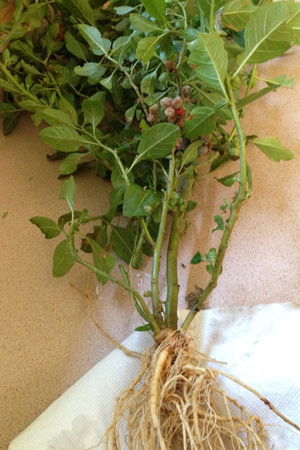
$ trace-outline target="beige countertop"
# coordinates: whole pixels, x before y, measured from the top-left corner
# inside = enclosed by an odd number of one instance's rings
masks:
[[[61,181],[57,180],[58,162],[48,162],[45,156],[51,150],[40,142],[30,118],[24,116],[18,129],[9,137],[0,137],[0,237],[1,241],[0,262],[0,311],[1,323],[0,348],[0,450],[6,450],[8,443],[71,385],[112,349],[112,345],[100,334],[88,316],[84,292],[88,283],[90,295],[94,302],[96,319],[121,342],[140,322],[127,296],[114,287],[100,288],[82,267],[75,267],[65,278],[55,279],[51,275],[52,254],[58,240],[46,241],[38,229],[28,221],[33,215],[46,216],[54,219],[68,211],[65,202],[59,199]],[[295,160],[275,164],[257,149],[249,145],[248,159],[253,171],[253,196],[242,211],[232,237],[218,286],[209,299],[207,307],[247,305],[290,301],[299,303],[300,273],[300,241],[299,237],[300,209],[299,203],[300,179],[299,127],[300,123],[300,79],[299,64],[300,48],[260,68],[260,75],[269,78],[285,73],[289,76],[295,75],[296,85],[292,90],[283,89],[262,99],[246,111],[245,126],[247,134],[256,134],[260,137],[276,135],[284,146],[294,151]],[[188,265],[191,257],[197,250],[205,252],[218,243],[220,235],[211,233],[214,214],[218,214],[222,199],[231,194],[211,177],[202,182],[195,195],[199,207],[190,215],[191,223],[188,236],[180,247],[179,272],[181,289],[180,300],[183,307],[185,295],[197,285],[202,286],[208,279],[204,267]],[[76,209],[85,207],[92,213],[98,214],[106,210],[109,183],[95,177],[92,170],[77,175]],[[147,291],[149,265],[133,276],[140,288]]]

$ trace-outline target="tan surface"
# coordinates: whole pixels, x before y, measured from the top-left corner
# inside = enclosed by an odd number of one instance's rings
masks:
[[[51,273],[52,252],[58,240],[46,241],[37,228],[27,220],[34,215],[45,215],[54,219],[67,210],[65,202],[58,199],[61,182],[56,179],[58,163],[49,163],[44,156],[48,150],[39,140],[29,118],[24,118],[17,132],[7,138],[0,137],[0,237],[1,241],[0,264],[0,311],[1,323],[0,348],[0,450],[6,450],[8,443],[53,401],[109,351],[113,348],[96,330],[87,315],[85,298],[69,284],[84,288],[87,280],[87,272],[76,266],[66,278],[53,279]],[[294,151],[296,160],[279,164],[271,162],[255,148],[249,148],[249,161],[253,171],[254,195],[241,214],[239,222],[232,238],[221,279],[209,302],[209,307],[288,301],[299,301],[299,270],[300,252],[299,231],[300,209],[298,203],[300,186],[299,169],[300,164],[298,131],[300,119],[299,107],[300,95],[299,50],[292,50],[288,56],[281,58],[265,67],[263,76],[270,77],[285,73],[296,76],[296,87],[292,90],[283,89],[259,102],[255,107],[249,108],[245,123],[248,134],[277,135],[285,146]],[[222,198],[232,196],[232,190],[225,189],[217,195],[218,186],[214,180],[206,179],[199,188],[196,198],[210,214],[210,218],[206,218],[200,207],[191,217],[190,235],[181,246],[180,262],[186,265],[185,270],[180,263],[181,304],[187,291],[193,289],[195,284],[201,285],[207,277],[205,271],[198,277],[199,265],[190,270],[188,262],[197,249],[204,252],[218,243],[218,233],[211,234],[212,214],[218,214]],[[133,311],[129,298],[118,290],[106,288],[98,292],[97,318],[121,341],[140,321]],[[105,210],[104,195],[109,189],[108,184],[95,178],[93,171],[77,176],[76,209],[87,207],[92,214]],[[135,274],[136,282],[146,290],[149,275]],[[3,212],[8,212],[6,219],[1,219]],[[96,292],[91,282],[91,291]]]

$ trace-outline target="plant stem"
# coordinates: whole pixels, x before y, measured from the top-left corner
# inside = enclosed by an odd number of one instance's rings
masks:
[[[159,297],[159,278],[160,262],[161,250],[164,237],[170,198],[173,186],[174,180],[174,176],[175,162],[173,154],[169,164],[168,181],[164,199],[161,219],[156,243],[154,251],[153,260],[153,266],[151,284],[151,292],[154,318],[161,324],[163,320],[162,321],[161,310],[162,306]]]
[[[219,275],[221,274],[223,261],[230,238],[240,210],[247,198],[246,186],[247,182],[246,161],[246,138],[243,131],[239,115],[230,83],[228,78],[226,75],[225,84],[229,100],[229,106],[231,110],[237,130],[239,138],[240,173],[240,179],[238,192],[231,205],[231,212],[221,242],[218,253],[216,258],[214,270],[210,281],[205,290],[200,294],[197,302],[187,316],[182,326],[182,330],[186,331],[199,310],[200,307],[217,285]]]
[[[186,209],[194,184],[195,179],[187,180],[181,197],[185,202],[183,207],[181,207],[180,211],[176,211],[173,217],[167,253],[167,277],[167,295],[165,311],[167,325],[171,328],[177,330],[178,291],[179,293],[178,274],[177,266],[178,264],[178,250],[182,232],[182,221],[185,215]]]
[[[167,253],[167,266],[166,270],[167,284],[167,295],[165,311],[167,326],[175,330],[177,329],[177,319],[178,297],[179,288],[178,279],[177,263],[178,255],[178,249],[180,241],[181,233],[181,225],[184,214],[183,212],[176,212],[173,218],[170,235]]]
[[[131,291],[130,293],[131,297],[135,307],[142,318],[148,322],[149,322],[147,315],[144,312],[142,308],[141,308],[134,295]],[[121,264],[119,264],[119,268],[120,270],[124,280],[127,285],[127,286],[131,286],[130,283],[127,272],[125,270],[124,266]]]
[[[0,68],[1,70],[5,75],[9,82],[17,88],[21,94],[32,100],[37,103],[41,103],[42,106],[42,104],[37,97],[31,94],[17,82],[10,72],[2,62],[0,62]]]
[[[129,74],[125,68],[117,61],[106,54],[107,59],[111,61],[114,65],[118,67],[118,69],[122,71],[128,79],[129,82],[132,87],[135,91],[143,110],[146,118],[148,114],[148,113],[143,97],[140,92],[138,88],[134,82],[133,82],[131,74]]]
[[[139,302],[140,306],[144,313],[147,318],[147,320],[151,325],[155,335],[160,333],[161,329],[156,320],[151,313],[148,308],[142,296],[133,288],[125,282],[122,281],[101,270],[79,257],[76,251],[74,240],[74,228],[71,228],[69,235],[69,243],[74,259],[82,265],[90,269],[110,281],[122,287],[127,291],[133,295],[135,299]]]

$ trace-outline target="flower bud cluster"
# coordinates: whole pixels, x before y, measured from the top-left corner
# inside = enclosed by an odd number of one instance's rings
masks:
[[[182,107],[183,103],[190,103],[190,86],[186,85],[181,87],[181,95],[177,96],[174,98],[169,97],[165,97],[160,101],[160,105],[162,108],[164,113],[167,118],[168,122],[177,124],[182,130],[184,125],[184,121],[187,116],[187,112],[185,108]],[[152,124],[156,124],[160,121],[159,114],[159,105],[156,103],[149,108],[149,113],[147,117],[148,122]]]
[[[177,123],[175,124],[181,127],[179,128],[183,128],[184,120],[184,119],[186,115],[186,110],[182,108],[181,107],[184,101],[183,97],[182,96],[178,96],[174,98],[166,97],[161,100],[160,104],[164,110],[164,114],[167,116],[168,122],[173,123]]]

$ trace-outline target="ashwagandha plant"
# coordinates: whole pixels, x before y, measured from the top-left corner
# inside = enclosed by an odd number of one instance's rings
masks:
[[[32,217],[31,222],[39,227],[47,239],[62,236],[53,256],[53,276],[60,277],[68,273],[76,262],[92,270],[100,283],[114,282],[130,293],[133,303],[144,322],[138,330],[153,333],[153,347],[142,356],[140,373],[117,401],[113,422],[106,435],[106,449],[120,449],[122,445],[118,424],[126,416],[128,449],[265,449],[262,421],[249,415],[244,408],[226,394],[218,379],[220,371],[201,365],[202,356],[196,352],[188,335],[189,326],[218,281],[227,247],[241,208],[252,194],[251,170],[246,158],[246,145],[252,142],[273,161],[290,160],[294,155],[274,137],[245,136],[241,122],[247,105],[280,87],[292,88],[294,80],[283,75],[273,79],[262,79],[266,86],[252,92],[258,81],[257,65],[283,54],[299,40],[300,5],[292,1],[266,2],[211,0],[149,0],[105,1],[97,0],[23,1],[15,0],[14,20],[1,26],[0,86],[5,90],[4,101],[0,103],[0,113],[4,120],[4,133],[9,134],[17,125],[21,111],[30,111],[36,126],[44,120],[48,125],[39,134],[42,140],[57,151],[50,159],[61,159],[60,176],[69,175],[89,164],[94,165],[98,175],[111,180],[110,209],[92,218],[86,209],[78,212],[74,207],[75,182],[72,175],[62,183],[60,197],[67,200],[71,212],[60,217],[57,222],[45,217]],[[197,252],[191,259],[192,264],[205,263],[210,279],[206,287],[194,296],[190,311],[180,327],[177,318],[179,287],[177,269],[179,244],[187,229],[189,212],[198,206],[191,198],[196,185],[224,164],[228,164],[228,175],[217,179],[218,183],[233,189],[220,207],[221,213],[213,217],[220,235],[220,245],[203,253]],[[129,270],[141,267],[144,257],[152,258],[151,290],[145,294],[131,286]],[[293,427],[300,428],[284,417],[262,395],[256,394]],[[163,299],[159,280],[162,273],[166,280],[167,292]],[[238,161],[240,167],[233,174],[231,161]],[[162,259],[162,246],[167,243],[166,259]],[[119,276],[113,270],[118,262]]]

